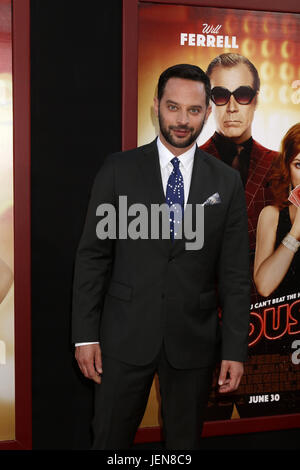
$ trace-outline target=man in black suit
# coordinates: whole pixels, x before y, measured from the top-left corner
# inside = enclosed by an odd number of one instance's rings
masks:
[[[154,142],[132,150],[111,155],[106,159],[94,182],[83,234],[78,249],[75,268],[73,311],[73,340],[76,345],[75,357],[83,374],[96,382],[93,449],[125,449],[130,447],[145,410],[154,374],[158,372],[161,394],[165,441],[167,449],[199,449],[204,412],[211,385],[213,370],[217,360],[221,360],[219,391],[224,393],[237,390],[243,371],[243,363],[247,357],[250,297],[248,229],[244,191],[239,174],[227,165],[197,148],[196,141],[209,114],[210,82],[204,72],[196,66],[181,64],[169,68],[160,75],[154,106],[160,127],[159,136]],[[124,236],[124,219],[132,223],[134,211],[129,211],[125,218],[123,199],[126,195],[127,207],[133,209],[142,204],[150,215],[153,205],[175,205],[183,218],[183,226],[191,221],[187,214],[193,214],[193,227],[197,229],[197,207],[204,205],[204,243],[202,247],[187,244],[186,231],[180,238],[173,233],[182,225],[171,210],[168,216],[168,239],[161,228],[157,237],[146,236],[142,229],[140,238]],[[114,208],[117,221],[105,239],[105,213]],[[218,306],[222,307],[222,320],[218,316]],[[152,224],[149,216],[145,225]]]

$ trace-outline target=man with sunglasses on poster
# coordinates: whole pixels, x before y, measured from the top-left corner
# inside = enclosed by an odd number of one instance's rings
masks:
[[[212,112],[216,125],[216,133],[200,148],[222,160],[226,163],[239,171],[244,185],[247,205],[250,246],[251,253],[254,255],[255,250],[256,228],[259,214],[265,205],[271,204],[272,196],[269,186],[270,170],[272,162],[277,153],[264,147],[252,138],[252,124],[257,106],[260,87],[260,79],[256,68],[246,57],[233,53],[225,53],[214,58],[208,67],[206,72],[210,79],[212,91],[211,90]]]
[[[257,69],[246,57],[235,53],[224,53],[213,59],[209,65],[206,72],[210,79],[211,85],[211,96],[212,112],[216,126],[216,130],[212,137],[204,144],[199,147],[239,171],[244,186],[247,206],[250,250],[252,288],[251,295],[251,303],[253,304],[258,301],[260,297],[253,281],[253,269],[256,240],[256,230],[259,214],[266,205],[272,204],[272,194],[270,186],[270,181],[272,162],[278,153],[264,147],[252,138],[252,124],[258,103],[258,96],[260,88],[260,80]],[[233,416],[248,417],[249,407],[244,406],[243,399],[236,394],[234,398],[229,396],[218,401],[218,407],[217,412],[214,406],[209,406],[206,419],[228,419]]]

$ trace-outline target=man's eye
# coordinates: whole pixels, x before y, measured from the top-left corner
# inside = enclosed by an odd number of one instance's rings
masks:
[[[172,111],[177,110],[177,106],[173,105],[168,105],[168,109]]]
[[[201,111],[197,108],[193,108],[189,111],[193,114],[197,114]]]

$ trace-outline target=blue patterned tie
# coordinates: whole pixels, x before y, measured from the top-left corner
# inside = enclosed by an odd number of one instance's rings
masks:
[[[170,211],[170,233],[172,241],[173,241],[176,234],[176,227],[181,221],[183,216],[184,206],[184,183],[182,174],[179,168],[179,159],[176,157],[171,160],[171,162],[174,168],[172,172],[169,177],[166,190],[166,201],[170,208],[175,204],[182,206],[179,210],[177,209]]]

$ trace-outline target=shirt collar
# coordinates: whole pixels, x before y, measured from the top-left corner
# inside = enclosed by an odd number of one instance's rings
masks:
[[[217,132],[216,131],[212,137],[212,138],[219,152],[223,158],[225,160],[234,158],[234,157],[237,153],[237,145],[229,138],[222,135]],[[252,149],[253,139],[251,136],[249,139],[241,144],[244,148],[248,154],[250,154]]]
[[[158,135],[157,142],[158,151],[159,155],[160,165],[162,168],[166,167],[169,163],[175,156],[172,152],[170,152],[167,148],[161,141],[159,136]],[[191,148],[182,154],[178,157],[180,163],[184,168],[188,168],[193,161],[195,153],[196,147],[196,142]]]

